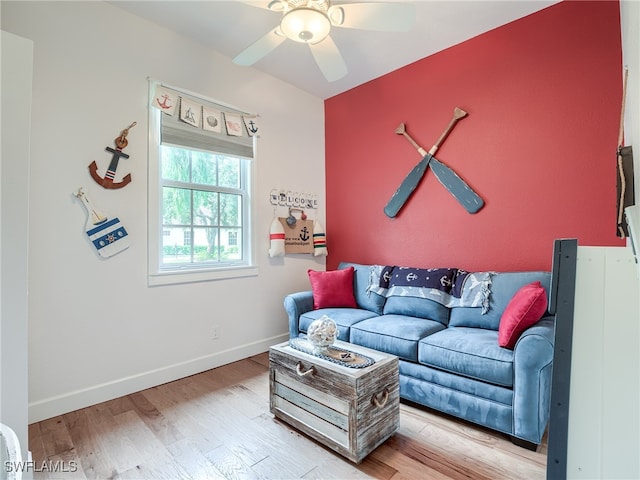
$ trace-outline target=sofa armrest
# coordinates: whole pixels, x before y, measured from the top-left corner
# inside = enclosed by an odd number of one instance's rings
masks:
[[[298,292],[287,295],[284,300],[284,306],[289,318],[289,332],[290,338],[294,338],[298,337],[300,332],[299,327],[299,319],[301,315],[309,311],[313,310],[313,296],[312,291],[305,291],[301,292]]]
[[[545,317],[536,324],[525,331],[518,340],[514,349],[514,386],[513,409],[513,428],[514,436],[536,444],[540,443],[549,419],[554,340],[554,317]]]

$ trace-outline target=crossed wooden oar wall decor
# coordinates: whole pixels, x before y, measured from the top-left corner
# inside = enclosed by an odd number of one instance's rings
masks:
[[[424,158],[409,172],[384,209],[385,214],[392,219],[397,215],[419,184],[426,171],[427,167],[430,167],[440,182],[470,214],[476,214],[484,205],[484,201],[452,169],[434,157],[435,153],[459,120],[467,116],[466,112],[456,106],[453,117],[445,130],[428,152],[418,145],[412,137],[407,133],[405,124],[401,123],[396,129],[394,133],[403,135]]]

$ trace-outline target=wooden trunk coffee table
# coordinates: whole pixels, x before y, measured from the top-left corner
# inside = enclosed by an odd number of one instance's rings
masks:
[[[333,346],[368,357],[376,362],[361,369],[338,364],[292,347],[288,342],[271,347],[269,354],[270,376],[270,409],[272,414],[352,461],[358,464],[372,451],[397,431],[399,427],[399,388],[398,357],[347,343],[338,341]]]

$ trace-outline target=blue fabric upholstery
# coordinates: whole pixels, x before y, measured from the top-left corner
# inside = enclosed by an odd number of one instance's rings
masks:
[[[440,385],[454,391],[459,391],[505,405],[511,406],[513,401],[513,391],[511,388],[495,386],[487,383],[447,372],[421,364],[400,360],[399,370],[401,375],[409,377],[413,377],[419,380]]]
[[[383,311],[385,315],[391,314],[404,315],[415,317],[425,318],[436,321],[447,327],[449,319],[450,309],[439,303],[429,299],[424,298],[392,296],[386,300]]]
[[[306,333],[309,325],[315,320],[319,318],[323,315],[326,315],[334,321],[338,328],[338,339],[349,342],[350,337],[350,330],[353,325],[363,320],[373,317],[377,317],[375,313],[368,310],[345,308],[322,308],[324,309],[312,310],[301,315],[299,323],[299,332]]]
[[[540,281],[547,293],[547,298],[549,298],[549,288],[551,276],[550,272],[507,272],[494,275],[492,280],[489,311],[483,315],[480,308],[465,308],[455,307],[451,309],[449,325],[459,327],[471,327],[498,330],[500,319],[504,310],[515,293],[523,286],[531,282]]]
[[[417,362],[418,352],[418,341],[422,338],[445,328],[442,324],[431,320],[399,315],[383,315],[358,322],[351,329],[350,342],[356,344],[395,355],[401,358]]]
[[[354,294],[358,307],[364,309],[369,310],[378,314],[382,314],[385,302],[385,298],[373,292],[368,292],[367,286],[368,288],[370,277],[370,266],[344,262],[339,264],[338,269],[348,268],[350,266],[354,266]]]
[[[412,297],[384,297],[368,291],[371,266],[343,262],[339,268],[354,266],[354,295],[359,308],[332,308],[313,310],[313,296],[311,291],[288,294],[283,303],[289,318],[289,331],[291,339],[304,334],[312,321],[326,314],[333,319],[340,329],[338,339],[396,355],[400,358],[400,397],[496,430],[535,444],[540,443],[549,419],[555,317],[549,314],[521,335],[512,351],[498,346],[498,328],[502,313],[513,296],[522,286],[538,280],[548,291],[551,277],[549,272],[515,272],[497,273],[492,279],[489,309],[485,315],[479,307],[460,307],[448,308],[432,300]]]
[[[554,339],[554,324],[553,317],[546,317],[524,332],[519,339],[514,350],[514,403],[513,407],[514,427],[513,435],[519,438],[527,439],[532,438],[542,438],[549,419],[551,382]]]
[[[419,343],[418,350],[418,361],[423,364],[431,366],[449,372],[476,379],[493,384],[509,387],[513,387],[513,351],[498,346],[498,331],[461,327],[451,327],[423,338]]]
[[[441,385],[420,380],[416,378],[400,375],[400,396],[403,398],[496,430],[512,435],[512,410],[511,406],[501,404],[476,396],[445,387]]]
[[[284,307],[289,319],[289,338],[295,338],[299,336],[300,330],[299,320],[303,314],[313,310],[313,295],[311,291],[304,291],[302,292],[298,292],[287,295],[284,300]],[[295,322],[291,320],[295,318]]]

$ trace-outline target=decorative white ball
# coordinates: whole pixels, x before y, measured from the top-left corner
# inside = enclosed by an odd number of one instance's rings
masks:
[[[314,351],[318,352],[322,351],[334,343],[338,335],[338,329],[336,324],[332,319],[325,315],[312,322],[307,329],[307,338],[314,347]]]

